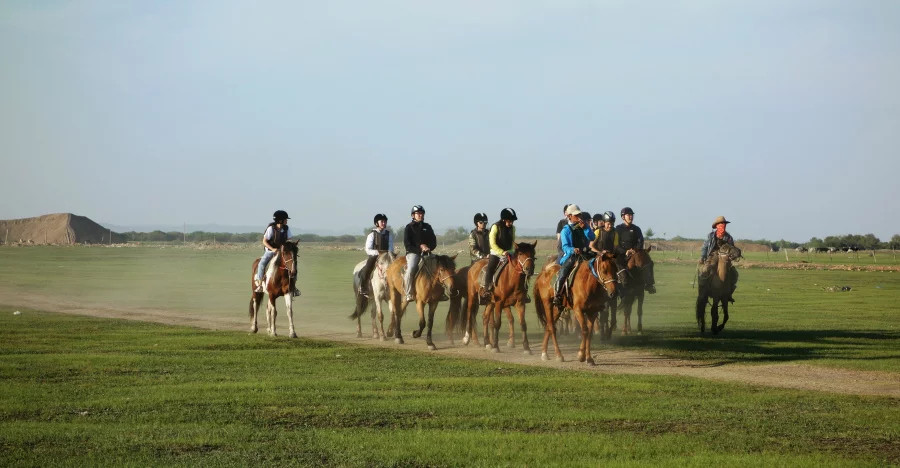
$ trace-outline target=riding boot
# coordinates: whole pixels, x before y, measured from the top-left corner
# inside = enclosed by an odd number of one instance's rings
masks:
[[[558,308],[562,309],[563,303],[563,285],[565,284],[566,278],[561,275],[559,276],[556,283],[554,286],[555,293],[552,299],[552,304]]]
[[[497,255],[489,255],[487,264],[484,269],[482,287],[484,292],[484,296],[491,297],[493,290],[493,277],[500,259]]]
[[[259,293],[264,292],[264,283],[262,279],[256,278],[254,281],[255,287],[254,292],[255,292]]]

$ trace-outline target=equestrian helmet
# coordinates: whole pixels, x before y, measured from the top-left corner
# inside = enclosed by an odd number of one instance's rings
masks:
[[[377,225],[377,224],[379,220],[384,220],[386,223],[388,219],[386,215],[381,213],[379,213],[375,215],[373,220],[373,224]]]
[[[285,220],[290,219],[287,212],[283,210],[278,210],[274,212],[273,217],[274,220]]]
[[[577,215],[584,223],[588,223],[591,219],[591,213],[582,211]]]
[[[483,213],[477,213],[475,214],[473,219],[473,223],[477,225],[478,222],[487,222],[488,218],[486,214],[486,213],[481,212]]]
[[[620,215],[624,216],[626,214],[634,215],[634,211],[629,207],[625,207],[621,209]]]
[[[500,216],[501,220],[510,220],[514,221],[518,219],[517,218],[515,210],[511,208],[505,208],[501,211]]]
[[[592,216],[592,221],[595,223],[597,223],[603,220],[603,216],[601,213],[597,213]]]
[[[611,211],[607,211],[602,214],[602,218],[604,222],[608,222],[615,223],[616,219],[615,214]]]
[[[418,212],[425,213],[425,210],[423,206],[419,205],[415,205],[413,206],[412,207],[410,213],[411,214]]]

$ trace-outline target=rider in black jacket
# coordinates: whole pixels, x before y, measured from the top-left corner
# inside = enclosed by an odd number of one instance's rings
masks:
[[[411,210],[412,221],[406,225],[404,233],[404,245],[406,249],[407,268],[404,280],[406,299],[409,302],[415,300],[414,282],[421,257],[430,253],[436,246],[436,237],[432,228],[429,224],[424,222],[425,209],[420,205],[414,205]]]

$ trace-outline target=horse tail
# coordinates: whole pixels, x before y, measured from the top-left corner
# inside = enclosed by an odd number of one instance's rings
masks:
[[[698,324],[701,324],[704,320],[707,298],[701,295],[697,299],[695,308],[696,320]]]
[[[533,292],[534,298],[535,310],[539,321],[542,327],[546,329],[546,318],[545,313],[546,313],[542,296],[540,289],[537,287],[535,287]]]

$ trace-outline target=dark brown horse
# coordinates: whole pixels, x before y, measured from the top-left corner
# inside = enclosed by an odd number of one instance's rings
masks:
[[[605,307],[608,300],[616,295],[616,266],[613,255],[606,253],[581,263],[576,269],[574,280],[571,290],[571,297],[563,298],[563,306],[571,309],[576,321],[581,325],[581,341],[577,360],[593,365],[594,361],[591,355],[590,346],[594,323],[598,315]],[[556,326],[561,310],[553,306],[551,300],[554,293],[553,278],[560,268],[558,262],[545,266],[535,283],[534,290],[534,301],[538,318],[545,330],[542,349],[542,360],[548,360],[547,348],[549,339],[552,337],[557,360],[561,362],[565,360],[558,345]]]
[[[708,278],[701,278],[696,306],[696,318],[701,333],[705,333],[705,309],[708,302],[712,299],[710,312],[712,321],[711,330],[713,334],[717,334],[723,329],[728,320],[728,300],[731,296],[733,283],[737,280],[736,272],[732,272],[732,263],[738,261],[742,256],[740,248],[725,243],[709,256],[708,263],[713,268]],[[724,315],[722,325],[718,324],[718,309],[720,302]]]
[[[453,282],[453,276],[455,272],[455,256],[451,256],[431,254],[423,257],[420,262],[418,272],[415,278],[416,306],[419,316],[419,329],[412,332],[414,338],[420,337],[426,325],[425,312],[425,306],[428,305],[428,313],[426,342],[430,350],[437,349],[432,340],[432,333],[434,313],[438,303],[444,294],[451,295],[455,293]],[[394,335],[396,343],[403,344],[400,324],[407,305],[404,292],[403,269],[406,265],[406,257],[400,257],[389,265],[387,277],[392,316],[391,331],[388,332],[388,336]]]
[[[277,298],[283,296],[288,313],[289,327],[289,334],[292,339],[297,337],[293,321],[293,313],[292,306],[293,292],[296,288],[298,247],[297,242],[286,241],[280,249],[277,255],[270,260],[270,268],[273,272],[271,277],[266,276],[265,292],[255,292],[253,284],[260,258],[256,259],[253,264],[251,283],[252,294],[249,306],[249,311],[251,319],[251,333],[257,333],[257,315],[264,293],[268,293],[267,311],[267,330],[270,336],[276,336],[276,320],[277,312],[275,302]]]
[[[531,351],[527,337],[527,326],[525,320],[525,299],[527,291],[527,280],[534,274],[536,240],[534,243],[516,243],[515,254],[508,259],[508,264],[500,273],[483,315],[483,336],[485,347],[499,353],[499,330],[502,324],[501,313],[505,309],[509,325],[508,347],[515,347],[515,338],[514,319],[510,308],[515,306],[518,314],[522,336],[524,352],[530,355]],[[475,337],[475,322],[478,312],[481,289],[478,278],[488,261],[484,260],[475,263],[469,268],[467,289],[466,336],[463,343],[468,344],[469,337]],[[492,281],[492,277],[485,280]]]
[[[619,307],[623,312],[624,324],[622,330],[622,335],[627,335],[632,332],[631,323],[631,315],[635,299],[637,303],[638,324],[637,329],[638,334],[642,334],[642,322],[644,295],[646,286],[653,284],[653,263],[649,255],[652,246],[645,249],[635,249],[632,254],[628,257],[626,274],[630,277],[627,286],[621,288],[621,302]],[[615,327],[615,318],[613,315],[609,331]],[[650,290],[651,294],[655,292],[655,288]]]
[[[446,333],[451,344],[455,343],[455,333],[466,333],[467,326],[466,317],[466,312],[468,308],[467,288],[468,282],[468,273],[471,266],[466,266],[457,270],[453,277],[453,281],[455,292],[450,298],[448,312],[445,325]]]

